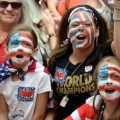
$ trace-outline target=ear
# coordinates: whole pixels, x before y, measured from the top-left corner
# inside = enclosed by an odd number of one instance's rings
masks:
[[[96,39],[98,37],[100,33],[99,32],[99,27],[97,27],[96,30]]]
[[[33,51],[32,57],[33,56],[34,57],[37,53],[38,52],[38,48],[35,48]]]
[[[33,56],[37,54],[38,50],[38,48],[35,48],[33,51]]]
[[[8,47],[7,45],[4,46],[5,52],[7,54],[9,54]]]

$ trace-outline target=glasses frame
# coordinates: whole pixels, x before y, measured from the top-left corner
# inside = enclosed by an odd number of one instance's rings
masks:
[[[22,7],[22,3],[20,2],[10,2],[4,1],[0,1],[0,7],[3,8],[7,8],[10,4],[12,8],[15,9],[20,9]]]

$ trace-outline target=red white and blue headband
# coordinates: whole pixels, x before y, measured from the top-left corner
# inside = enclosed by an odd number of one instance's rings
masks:
[[[94,10],[89,9],[91,8],[83,7],[78,7],[76,8],[71,12],[69,16],[68,21],[69,22],[72,15],[77,12],[85,11],[91,13],[94,18],[96,24],[98,24],[98,21],[96,16],[93,11]]]

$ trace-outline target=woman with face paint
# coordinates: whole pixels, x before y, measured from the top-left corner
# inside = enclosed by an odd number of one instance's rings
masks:
[[[114,12],[115,21],[114,24],[115,29],[114,32],[114,41],[105,43],[108,39],[108,31],[106,23],[99,13],[93,8],[87,5],[81,5],[76,7],[72,8],[66,13],[61,22],[58,34],[59,45],[58,49],[55,50],[49,61],[48,68],[51,73],[52,73],[53,79],[53,85],[54,99],[56,103],[57,101],[56,116],[56,120],[62,120],[68,116],[76,109],[84,103],[85,103],[85,100],[91,96],[91,94],[96,88],[95,82],[93,80],[93,72],[96,65],[101,58],[110,55],[116,55],[120,60],[119,44],[120,42],[118,38],[119,38],[119,30],[120,22],[118,21],[120,18],[120,13],[118,9],[115,9]],[[119,3],[116,3],[117,8],[118,7]]]
[[[109,56],[102,59],[98,64],[95,70],[94,74],[94,78],[96,82],[97,86],[97,91],[96,89],[95,95],[87,99],[85,104],[78,108],[69,116],[64,120],[83,120],[87,119],[92,120],[120,120],[120,62],[117,58]],[[99,93],[100,95],[97,94]]]
[[[0,109],[0,119],[3,120],[32,120],[43,120],[45,115],[48,101],[49,91],[51,91],[51,88],[50,75],[48,71],[41,63],[36,61],[33,57],[37,52],[37,46],[38,42],[37,41],[37,37],[34,31],[29,27],[24,25],[21,25],[16,27],[9,33],[7,37],[7,41],[6,52],[9,54],[10,60],[6,62],[1,66],[0,67],[0,104],[1,108]]]

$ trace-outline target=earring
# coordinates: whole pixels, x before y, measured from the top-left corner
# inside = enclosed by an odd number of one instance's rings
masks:
[[[68,38],[64,40],[62,45],[60,46],[62,47],[68,44],[69,38]]]
[[[96,37],[95,40],[95,45],[98,46],[98,37]]]
[[[39,0],[39,5],[43,4],[42,3],[42,0]]]

